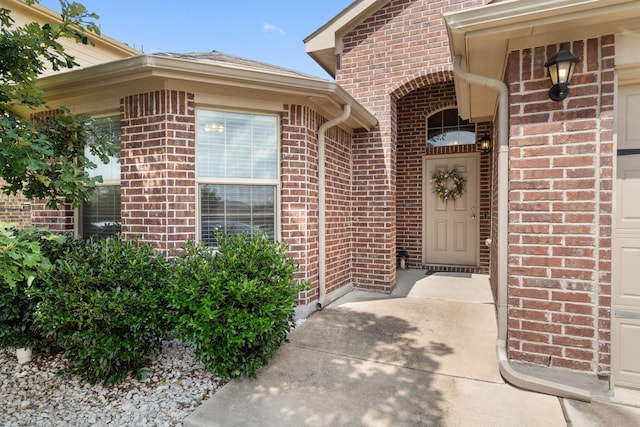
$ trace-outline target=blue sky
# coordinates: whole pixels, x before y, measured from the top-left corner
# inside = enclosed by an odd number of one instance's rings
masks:
[[[147,53],[166,52],[206,52],[214,50],[229,54],[269,63],[326,78],[331,77],[306,54],[303,39],[327,22],[350,4],[353,0],[176,0],[75,0],[100,16],[99,23],[102,33]],[[59,0],[40,0],[41,5],[60,12]]]

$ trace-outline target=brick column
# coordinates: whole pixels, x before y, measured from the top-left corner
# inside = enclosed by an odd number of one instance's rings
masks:
[[[596,39],[573,41],[570,50],[581,59],[575,73],[568,98],[561,102],[550,101],[547,92],[551,84],[545,73],[543,63],[557,51],[557,45],[511,52],[508,73],[511,94],[509,240],[509,353],[511,358],[539,364],[601,373],[609,371],[611,267],[610,221],[612,188],[613,113],[613,36]]]
[[[282,169],[281,208],[282,240],[289,245],[289,254],[300,266],[299,279],[311,281],[311,289],[299,295],[301,305],[308,305],[318,300],[319,296],[318,284],[319,268],[318,256],[319,252],[318,241],[318,129],[327,119],[308,107],[296,105],[287,105],[282,117]],[[325,287],[328,295],[352,283],[352,250],[353,229],[352,216],[351,135],[339,127],[334,127],[327,130],[325,137],[325,186],[326,264]]]
[[[288,255],[295,259],[300,268],[298,279],[311,282],[311,289],[300,294],[299,305],[307,305],[318,299],[318,227],[317,130],[321,123],[321,117],[315,112],[307,107],[296,105],[286,105],[282,117],[281,156],[281,228],[282,240],[289,245]]]
[[[193,94],[179,91],[163,90],[126,97],[121,100],[122,131],[121,136],[121,190],[122,232],[124,237],[130,239],[139,238],[146,242],[154,242],[157,248],[167,254],[188,239],[195,240],[196,220],[195,147],[195,107]]]

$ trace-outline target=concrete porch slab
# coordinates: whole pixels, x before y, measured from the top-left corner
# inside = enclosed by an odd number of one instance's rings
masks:
[[[300,328],[290,335],[291,343],[299,347],[365,360],[371,360],[400,367],[455,376],[475,378],[482,381],[503,382],[498,371],[495,350],[496,325],[493,305],[460,303],[440,300],[426,300],[415,298],[394,298],[361,302],[347,302],[330,308],[313,316]]]
[[[354,292],[310,317],[291,334],[291,342],[280,349],[273,361],[259,372],[257,379],[232,380],[184,421],[185,427],[206,426],[373,426],[377,427],[414,426],[566,426],[558,398],[515,389],[504,383],[498,372],[495,351],[496,324],[493,304],[486,304],[487,278],[480,285],[463,282],[472,278],[441,277],[439,285],[430,279],[425,283],[415,272],[406,277],[416,286],[407,286],[407,295],[382,296],[365,292]],[[454,300],[440,299],[442,285],[457,289],[460,294]]]
[[[271,426],[294,427],[305,426],[326,427],[466,426],[493,427],[523,425],[534,427],[566,426],[558,400],[552,397],[520,391],[504,384],[438,374],[430,372],[301,348],[288,344],[256,380],[235,380],[226,385],[187,419],[184,426]]]

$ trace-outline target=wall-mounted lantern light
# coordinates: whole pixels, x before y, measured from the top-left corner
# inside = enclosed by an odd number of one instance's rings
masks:
[[[568,86],[571,80],[576,65],[580,60],[563,46],[562,46],[555,56],[548,60],[544,65],[547,69],[553,85],[549,91],[549,98],[555,101],[560,101],[566,98],[568,94]]]
[[[484,134],[480,139],[479,144],[480,142],[480,151],[485,154],[490,152],[491,150],[492,141],[488,134]]]

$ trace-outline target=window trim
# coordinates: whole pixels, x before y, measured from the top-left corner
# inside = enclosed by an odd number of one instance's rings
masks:
[[[282,215],[281,197],[282,179],[281,153],[282,141],[282,130],[281,115],[273,112],[250,111],[209,107],[197,106],[195,110],[196,121],[194,170],[195,176],[196,214],[196,242],[201,244],[201,223],[202,219],[200,185],[203,184],[226,185],[269,186],[273,186],[275,194],[274,207],[274,240],[280,241],[282,229],[281,221]],[[198,161],[199,157],[198,148],[198,115],[202,110],[229,113],[268,116],[276,118],[276,134],[277,138],[276,145],[276,178],[263,179],[247,178],[223,178],[201,177],[198,174]]]

